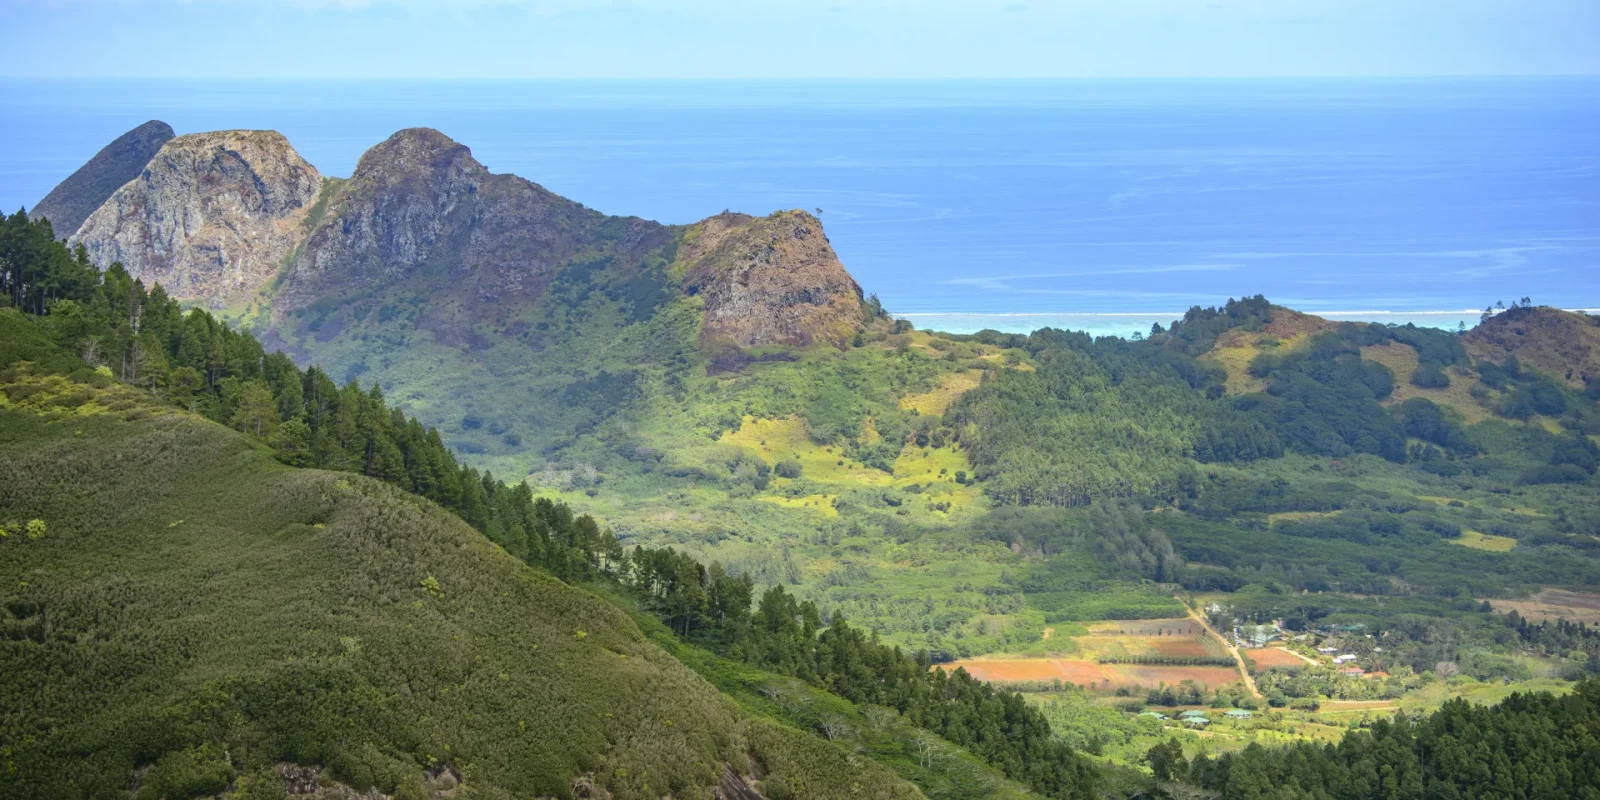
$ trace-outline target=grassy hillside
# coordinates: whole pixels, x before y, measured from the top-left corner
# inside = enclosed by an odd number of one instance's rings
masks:
[[[277,763],[320,765],[338,782],[416,798],[460,782],[473,797],[572,796],[591,782],[621,797],[684,796],[743,775],[772,795],[917,797],[917,791],[870,762],[847,762],[844,752],[805,734],[751,718],[645,638],[628,618],[611,605],[525,567],[445,510],[358,475],[285,468],[266,448],[212,423],[103,389],[12,369],[5,374],[0,413],[0,517],[15,534],[0,540],[0,603],[5,635],[0,642],[0,797],[104,796],[133,786],[141,797],[183,797],[273,783]]]

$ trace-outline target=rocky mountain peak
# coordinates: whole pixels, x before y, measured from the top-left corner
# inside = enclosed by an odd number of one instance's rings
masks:
[[[278,132],[237,130],[184,135],[166,142],[136,177],[122,186],[82,224],[70,241],[85,245],[96,264],[120,263],[147,283],[159,282],[175,297],[206,300],[217,306],[252,293],[277,272],[298,239],[306,213],[322,186],[323,178]]]
[[[77,231],[81,224],[119,188],[139,175],[154,155],[175,135],[173,129],[164,122],[151,120],[131,130],[114,140],[53,190],[33,208],[30,217],[34,219],[49,219],[57,238],[67,238]]]
[[[472,157],[470,149],[434,129],[418,127],[400,130],[381,143],[369,149],[360,159],[354,177],[376,178],[387,175],[413,176],[433,173],[454,172],[460,175],[486,176],[487,170]]]
[[[509,309],[537,298],[554,277],[581,253],[592,259],[613,258],[622,263],[638,263],[645,252],[669,242],[673,229],[645,220],[604,216],[515,175],[493,174],[472,157],[470,150],[434,129],[414,128],[399,131],[364,154],[351,178],[330,195],[325,215],[310,233],[273,307],[279,317],[321,300],[406,283],[408,290],[425,293],[446,291],[461,297],[459,320],[431,320],[434,326],[469,327],[485,308]]]
[[[679,257],[691,263],[685,279],[686,290],[703,298],[701,337],[707,344],[729,343],[742,347],[827,344],[841,346],[862,327],[862,290],[839,261],[817,218],[798,209],[759,218],[727,213],[702,221]]]

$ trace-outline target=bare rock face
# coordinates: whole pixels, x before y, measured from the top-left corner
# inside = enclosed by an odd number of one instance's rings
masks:
[[[84,221],[123,185],[139,176],[151,159],[174,135],[173,129],[162,121],[149,121],[127,132],[112,142],[55,188],[33,208],[29,216],[34,220],[49,219],[57,238],[65,239],[75,233]]]
[[[117,261],[148,284],[158,281],[174,297],[220,305],[254,293],[276,274],[298,240],[307,213],[323,184],[321,175],[295,152],[282,135],[273,131],[222,131],[181,136],[166,143],[138,176],[120,188],[86,220],[69,241],[86,246],[94,262],[103,267]]]
[[[556,275],[577,257],[633,257],[671,240],[671,228],[634,217],[608,217],[516,176],[490,173],[465,147],[433,129],[403,129],[363,155],[353,176],[332,194],[324,217],[310,233],[273,308],[277,316],[329,296],[354,294],[375,287],[406,283],[422,291],[447,293],[467,308],[523,302],[536,298]]]
[[[806,346],[816,344],[844,345],[862,327],[862,291],[839,261],[815,216],[795,209],[756,219],[741,214],[723,214],[703,221],[680,249],[680,258],[691,263],[685,279],[686,291],[703,297],[701,338],[707,344],[729,342],[745,348],[769,345]]]

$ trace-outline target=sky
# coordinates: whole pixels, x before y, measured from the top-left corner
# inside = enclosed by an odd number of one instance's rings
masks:
[[[0,75],[15,77],[309,78],[852,79],[1381,76],[1600,74],[1600,0],[0,0]]]

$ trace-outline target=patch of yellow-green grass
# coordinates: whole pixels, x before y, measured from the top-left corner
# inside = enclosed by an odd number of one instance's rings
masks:
[[[1227,331],[1218,337],[1211,351],[1202,357],[1221,365],[1227,373],[1225,387],[1229,394],[1244,394],[1262,391],[1265,383],[1247,373],[1249,365],[1258,356],[1266,352],[1285,353],[1300,347],[1314,335],[1334,328],[1337,324],[1327,320],[1287,309],[1274,308],[1272,321],[1259,331],[1238,329]]]
[[[872,486],[884,486],[893,483],[893,477],[847,457],[841,447],[819,445],[809,439],[805,419],[795,416],[777,419],[758,419],[746,415],[740,429],[722,434],[721,442],[739,446],[757,455],[770,464],[791,458],[801,464],[803,477],[816,482]]]
[[[921,498],[927,502],[936,504],[949,503],[949,513],[956,513],[971,507],[980,501],[980,492],[970,484],[964,485],[956,482],[957,473],[973,474],[974,470],[964,450],[954,445],[938,448],[919,448],[908,444],[894,464],[893,486],[904,488],[914,484],[923,487]]]
[[[1274,523],[1282,521],[1297,521],[1311,519],[1331,517],[1337,515],[1339,511],[1294,511],[1273,513],[1268,515],[1269,522]]]
[[[814,511],[825,517],[838,517],[838,512],[834,505],[837,495],[831,495],[813,494],[799,497],[789,497],[769,495],[758,497],[759,501],[771,503],[788,508],[803,509]]]
[[[1452,408],[1459,412],[1468,425],[1489,418],[1490,414],[1470,393],[1478,381],[1477,376],[1452,368],[1445,370],[1451,385],[1441,388],[1423,388],[1412,385],[1411,380],[1419,365],[1417,352],[1411,346],[1395,342],[1361,348],[1362,359],[1381,364],[1389,369],[1394,377],[1394,392],[1382,402],[1387,405],[1394,405],[1415,397],[1425,398],[1439,405]]]
[[[1465,530],[1461,537],[1448,540],[1456,544],[1475,549],[1493,552],[1508,552],[1516,546],[1517,540],[1510,537],[1486,534],[1471,530]]]
[[[55,373],[36,374],[29,362],[18,362],[8,369],[0,372],[0,408],[35,414],[52,421],[94,416],[118,415],[127,420],[179,412],[160,403],[153,395],[122,383],[115,382],[109,369],[101,366],[90,382],[81,383]]]
[[[900,399],[899,405],[902,409],[915,411],[920,415],[943,415],[950,403],[963,394],[979,385],[982,372],[975,370],[967,370],[946,375],[935,389],[925,393],[908,395]]]
[[[1222,366],[1226,373],[1225,389],[1230,394],[1246,394],[1264,391],[1264,382],[1248,373],[1249,366],[1255,358],[1265,352],[1278,352],[1292,349],[1305,339],[1304,333],[1282,340],[1267,336],[1241,341],[1230,346],[1223,346],[1220,341],[1204,358]]]

